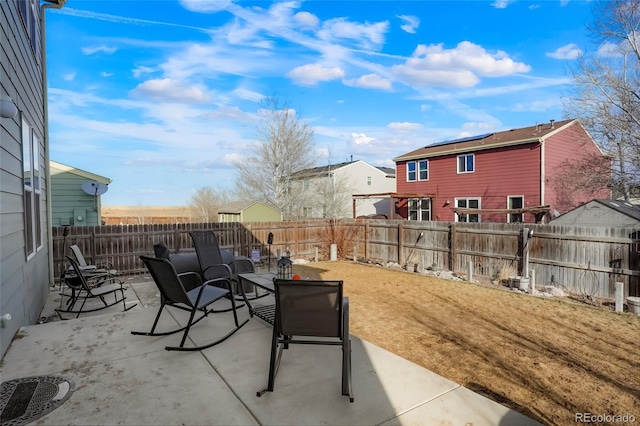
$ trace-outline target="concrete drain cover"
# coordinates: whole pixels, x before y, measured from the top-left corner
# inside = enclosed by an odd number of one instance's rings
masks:
[[[75,389],[75,383],[68,378],[56,376],[38,376],[17,379],[1,383],[0,392],[0,422],[2,426],[11,426],[24,425],[33,421],[56,409],[67,400]]]

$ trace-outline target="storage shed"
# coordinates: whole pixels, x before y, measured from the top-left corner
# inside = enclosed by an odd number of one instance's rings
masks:
[[[243,223],[252,222],[269,222],[282,221],[283,217],[281,211],[259,201],[239,201],[237,202],[233,202],[219,208],[218,213],[218,222],[239,222]]]
[[[567,212],[550,221],[550,224],[556,225],[579,226],[593,226],[623,228],[640,228],[640,207],[624,201],[609,199],[595,199],[579,206],[574,209]]]
[[[64,226],[68,225],[79,226],[101,226],[101,196],[98,191],[84,191],[83,184],[87,189],[87,183],[93,183],[93,188],[106,188],[112,179],[50,160],[51,189],[52,193],[52,226]]]

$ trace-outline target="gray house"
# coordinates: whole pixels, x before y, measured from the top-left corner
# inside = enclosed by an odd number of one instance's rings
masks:
[[[52,218],[52,226],[59,226],[71,225],[76,226],[101,226],[101,191],[94,192],[93,188],[98,188],[98,183],[102,189],[110,183],[112,179],[50,160]]]
[[[640,228],[640,207],[624,201],[609,199],[595,199],[579,206],[574,209],[567,212],[550,221],[553,225],[610,227],[623,228]]]
[[[42,6],[38,0],[2,0],[0,4],[0,155],[0,289],[0,315],[3,319],[0,329],[0,356],[4,355],[12,339],[19,327],[37,322],[53,282],[53,271],[50,211],[50,192],[48,164],[49,148],[46,105],[47,93],[44,35],[44,14],[47,8],[61,8],[66,0],[47,0]]]

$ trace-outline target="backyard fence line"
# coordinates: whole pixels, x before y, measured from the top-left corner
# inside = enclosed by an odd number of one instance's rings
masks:
[[[535,269],[537,283],[560,286],[569,291],[588,293],[595,296],[614,297],[616,280],[625,283],[625,295],[640,295],[639,231],[635,229],[582,227],[530,224],[471,223],[344,219],[338,221],[338,226],[355,227],[357,237],[343,255],[367,259],[377,263],[417,264],[419,268],[447,269],[457,272],[467,271],[470,264],[474,275],[496,277],[502,268],[511,266],[520,272]],[[68,237],[63,236],[64,227],[53,227],[54,265],[57,277],[63,269],[63,252],[69,255],[68,246],[77,243],[90,263],[108,262],[123,273],[140,273],[145,271],[139,255],[153,255],[153,244],[163,240],[172,253],[194,251],[189,234],[191,230],[209,229],[214,231],[218,237],[221,247],[240,255],[251,256],[252,250],[259,250],[262,259],[274,258],[280,253],[288,251],[294,256],[311,260],[319,248],[330,244],[321,237],[329,222],[324,219],[290,222],[234,223],[199,223],[97,226],[93,227],[69,227]],[[267,245],[268,233],[274,234],[272,247]],[[525,229],[533,231],[531,238],[524,238]]]

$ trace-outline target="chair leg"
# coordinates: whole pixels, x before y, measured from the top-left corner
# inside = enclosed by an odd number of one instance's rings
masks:
[[[194,317],[197,310],[198,310],[195,306],[192,310],[186,327],[180,344],[178,347],[183,348],[189,331],[191,327],[192,323]]]
[[[351,361],[351,341],[348,335],[343,339],[342,354],[342,395],[349,396],[350,403],[354,401],[352,386]]]
[[[284,347],[279,345],[279,336],[277,332],[275,326],[273,329],[270,361],[269,370],[268,382],[267,387],[257,392],[257,396],[260,397],[267,391],[272,392],[274,389],[275,379],[279,366],[282,354]]]

